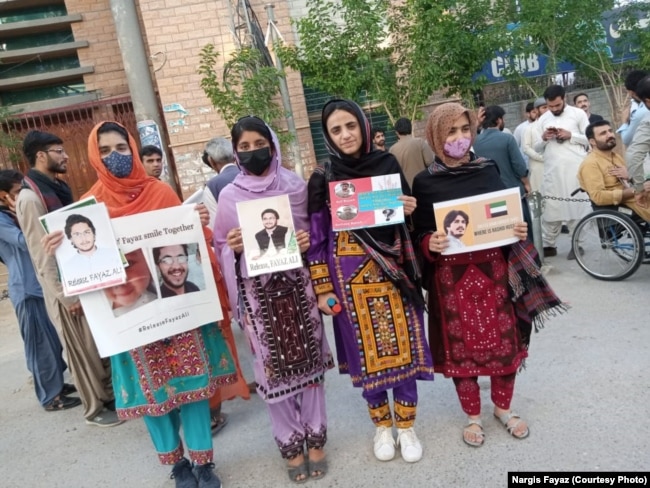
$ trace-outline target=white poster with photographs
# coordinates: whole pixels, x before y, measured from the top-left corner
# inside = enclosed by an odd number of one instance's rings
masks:
[[[43,226],[51,232],[58,230],[64,231],[64,238],[55,255],[58,266],[64,296],[72,296],[114,286],[125,282],[126,274],[106,206],[102,202],[89,205],[73,205],[53,212],[41,217]]]
[[[301,254],[295,234],[290,202],[288,195],[276,196],[237,203],[238,217],[242,233],[245,259],[247,270],[250,277],[273,272],[298,268],[303,265]]]
[[[81,296],[81,302],[101,357],[105,357],[151,343],[223,318],[215,282],[213,277],[202,226],[198,214],[192,206],[180,206],[113,219],[112,223],[119,246],[128,262],[125,284]]]

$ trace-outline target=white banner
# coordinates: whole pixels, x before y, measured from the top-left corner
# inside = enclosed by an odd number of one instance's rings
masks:
[[[151,343],[223,318],[215,282],[213,277],[203,231],[198,214],[192,206],[180,206],[110,220],[119,246],[129,263],[126,269],[127,280],[124,284],[80,296],[82,305],[101,356],[105,357]]]

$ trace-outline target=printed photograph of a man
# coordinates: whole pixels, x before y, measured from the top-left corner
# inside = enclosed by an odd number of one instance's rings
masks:
[[[105,289],[104,292],[111,306],[112,312],[116,318],[137,309],[142,306],[158,299],[155,283],[149,268],[142,249],[137,249],[126,254],[125,257],[128,262],[128,267],[126,267],[126,274],[127,278],[125,283]]]
[[[335,186],[334,191],[336,196],[340,198],[347,198],[353,196],[355,193],[355,186],[350,182],[341,182]]]
[[[189,279],[189,262],[191,258],[196,260],[196,252],[197,244],[178,244],[159,247],[153,249],[153,256],[158,272],[160,279],[159,285],[161,298],[166,298],[199,291],[202,289]],[[195,251],[190,257],[190,247]]]
[[[444,228],[449,240],[449,249],[457,249],[465,247],[467,245],[461,240],[464,236],[469,222],[469,218],[468,214],[461,210],[452,210],[444,217]]]
[[[288,227],[277,225],[281,215],[275,210],[270,208],[264,210],[261,214],[262,223],[264,228],[255,234],[255,238],[259,249],[259,254],[252,259],[258,259],[264,256],[268,253],[272,256],[287,248],[287,240],[290,235]]]
[[[118,252],[114,249],[100,247],[96,244],[97,234],[94,224],[88,217],[80,214],[71,214],[66,217],[64,232],[75,252],[73,256],[65,261],[64,273],[67,279],[73,279],[77,277],[88,276],[95,273],[122,267]]]
[[[358,209],[354,206],[349,205],[345,205],[338,208],[336,213],[338,218],[342,220],[351,220],[355,218],[358,214]]]

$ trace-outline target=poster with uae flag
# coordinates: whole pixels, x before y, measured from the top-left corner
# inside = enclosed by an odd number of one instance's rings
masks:
[[[492,248],[514,243],[518,240],[513,231],[515,224],[523,221],[522,204],[520,193],[518,187],[433,204],[434,215],[437,229],[442,230],[448,235],[450,245],[442,254],[454,254]]]

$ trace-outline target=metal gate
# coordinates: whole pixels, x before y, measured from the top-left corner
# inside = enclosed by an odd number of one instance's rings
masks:
[[[13,119],[3,124],[1,129],[21,140],[28,131],[35,129],[56,134],[64,141],[64,147],[69,156],[68,171],[62,178],[68,182],[76,200],[97,181],[97,174],[87,160],[87,145],[88,137],[92,129],[98,122],[111,120],[123,124],[131,134],[137,134],[137,125],[130,97],[88,102],[60,109],[16,115]],[[28,163],[19,148],[0,148],[0,169],[14,168],[24,173],[29,169]]]

